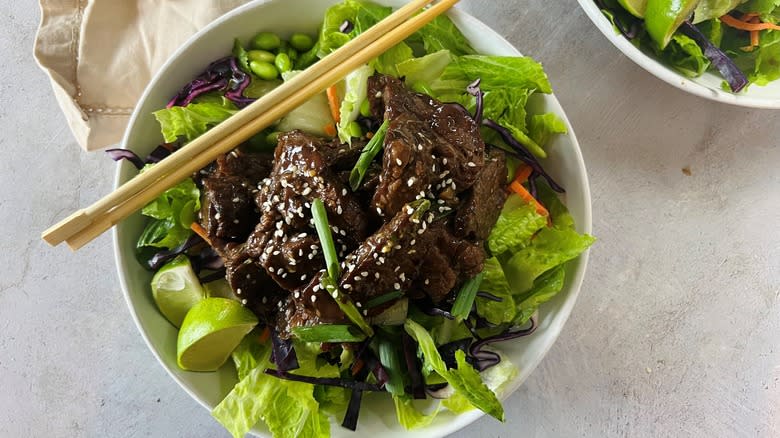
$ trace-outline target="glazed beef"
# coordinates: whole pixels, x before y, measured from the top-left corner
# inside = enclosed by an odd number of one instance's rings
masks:
[[[456,215],[454,225],[455,234],[460,237],[477,240],[486,240],[492,228],[495,224],[506,200],[506,193],[504,189],[507,176],[506,158],[504,153],[493,147],[487,157],[486,163],[473,186],[463,197],[463,202]]]
[[[374,116],[389,121],[382,172],[372,205],[382,216],[391,217],[405,204],[415,199],[420,194],[431,198],[443,193],[448,197],[468,189],[474,184],[484,162],[485,146],[476,123],[468,112],[459,104],[443,104],[425,95],[413,92],[405,88],[400,80],[387,76],[376,75],[369,79],[369,99]]]
[[[268,176],[271,167],[272,157],[266,154],[248,154],[235,151],[216,159],[215,170],[202,178],[202,202],[200,222],[212,240],[235,241],[240,241],[245,239],[253,229],[259,216],[254,200],[254,192],[259,181]]]
[[[326,265],[310,209],[315,198],[324,202],[342,271],[338,287],[369,317],[380,313],[394,302],[368,308],[372,299],[398,290],[411,300],[451,301],[459,287],[482,270],[485,255],[484,242],[496,221],[505,200],[506,167],[504,154],[495,148],[487,152],[478,127],[469,113],[459,104],[445,104],[405,89],[399,79],[378,75],[369,79],[369,99],[374,117],[363,125],[377,127],[383,119],[390,121],[382,154],[371,164],[358,191],[349,189],[349,175],[366,142],[353,139],[352,145],[325,140],[297,131],[281,134],[273,158],[237,154],[223,157],[202,180],[204,205],[201,219],[225,263],[228,282],[239,297],[266,323],[274,326],[281,337],[288,338],[293,327],[323,323],[350,323],[333,298],[320,286]]]

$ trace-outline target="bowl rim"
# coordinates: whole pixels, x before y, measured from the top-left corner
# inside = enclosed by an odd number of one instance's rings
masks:
[[[568,263],[577,263],[567,284],[570,289],[567,297],[558,311],[559,318],[548,329],[550,333],[549,339],[538,354],[525,369],[528,371],[522,379],[519,375],[508,385],[500,396],[502,402],[511,396],[525,381],[547,355],[557,340],[575,305],[581,290],[588,264],[590,249],[586,249],[580,256]],[[172,53],[149,82],[137,103],[129,120],[120,144],[121,148],[126,148],[132,129],[141,115],[140,109],[158,83],[175,61],[190,46],[204,34],[234,17],[261,5],[283,0],[253,0],[226,13],[211,22],[190,37]],[[124,298],[136,327],[148,348],[168,375],[193,399],[209,412],[214,408],[194,391],[190,389],[187,383],[178,377],[166,363],[151,342],[150,335],[142,323],[130,297],[130,291],[123,265],[130,256],[120,246],[118,227],[112,227],[112,239],[115,264]],[[583,211],[583,219],[577,223],[580,232],[592,234],[592,203],[589,180],[581,148],[569,119],[553,91],[550,95],[555,112],[563,118],[568,131],[566,135],[571,141],[573,156],[581,175]],[[461,430],[483,416],[484,412],[477,409],[455,416],[454,420],[438,428],[436,433],[428,436],[445,436]],[[456,7],[449,10],[446,14],[465,20],[482,32],[491,32],[499,40],[514,51],[517,56],[522,56],[521,52],[500,34],[467,12]],[[122,184],[122,166],[117,166],[114,177],[114,189]],[[250,435],[256,435],[254,431],[250,431]]]
[[[679,73],[657,60],[646,54],[621,34],[615,33],[611,24],[601,11],[593,0],[577,0],[581,7],[589,18],[601,32],[616,48],[630,59],[649,73],[669,84],[685,92],[717,102],[743,107],[765,109],[780,109],[780,99],[760,98],[742,94],[734,94],[726,91],[701,84]]]

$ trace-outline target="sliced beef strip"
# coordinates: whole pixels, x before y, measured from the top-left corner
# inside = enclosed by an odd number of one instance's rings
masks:
[[[270,176],[261,183],[255,201],[261,212],[260,220],[244,244],[234,252],[252,260],[285,290],[292,292],[308,284],[324,263],[310,210],[312,201],[317,197],[322,200],[326,208],[335,242],[342,257],[355,248],[367,234],[367,222],[359,202],[329,168],[333,158],[342,155],[333,145],[298,131],[293,131],[280,136],[275,153],[274,168]]]
[[[481,241],[487,239],[500,214],[502,208],[506,200],[506,192],[504,188],[507,176],[506,159],[505,154],[494,147],[489,153],[486,162],[475,183],[463,197],[463,201],[457,212],[454,222],[454,235],[468,239]]]
[[[279,302],[288,294],[274,281],[268,276],[264,269],[256,264],[254,260],[242,251],[242,245],[230,244],[223,251],[223,255],[226,261],[226,278],[235,294],[246,305],[265,323],[273,322],[275,311]]]
[[[220,157],[216,160],[213,172],[202,178],[202,202],[200,222],[212,240],[239,241],[246,239],[259,218],[259,213],[254,203],[254,193],[258,182],[269,175],[272,163],[272,157],[267,154],[250,154],[234,151]]]
[[[309,283],[289,296],[278,315],[276,322],[277,331],[283,339],[288,338],[295,327],[322,324],[349,324],[350,322],[333,299],[320,284],[325,271],[321,270],[312,279]]]
[[[374,200],[373,208],[380,208],[387,217],[392,217],[400,206],[414,199],[420,190],[413,192],[415,197],[409,198],[410,191],[404,187],[428,189],[428,185],[439,184],[433,189],[452,190],[451,197],[471,187],[483,165],[485,146],[476,123],[468,112],[460,105],[442,103],[423,94],[415,93],[405,88],[400,80],[387,76],[377,75],[369,78],[369,97],[373,116],[390,121],[383,160],[383,170]],[[430,159],[430,166],[418,166],[416,162]],[[411,177],[416,179],[408,187]]]

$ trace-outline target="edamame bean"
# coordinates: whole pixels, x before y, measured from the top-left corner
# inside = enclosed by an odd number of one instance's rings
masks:
[[[265,50],[251,50],[247,52],[248,59],[251,61],[260,61],[264,62],[273,63],[275,59],[275,55],[272,53]]]
[[[368,99],[366,99],[361,103],[360,108],[360,114],[364,117],[369,117],[372,115],[371,112],[370,103]]]
[[[281,43],[281,39],[276,34],[269,32],[261,32],[254,37],[251,42],[252,48],[261,50],[265,50],[269,51],[280,47]]]
[[[280,53],[276,55],[274,63],[277,69],[280,73],[284,73],[292,70],[292,63],[290,57],[285,53]]]
[[[362,128],[359,123],[355,122],[357,121],[353,121],[349,123],[347,127],[347,131],[351,137],[354,137],[359,138],[363,136],[363,132]]]
[[[263,80],[273,80],[277,78],[279,73],[275,66],[269,62],[259,61],[251,61],[249,66],[253,73]]]
[[[303,52],[310,50],[314,45],[313,39],[309,35],[301,33],[294,33],[290,38],[290,45],[297,50]]]

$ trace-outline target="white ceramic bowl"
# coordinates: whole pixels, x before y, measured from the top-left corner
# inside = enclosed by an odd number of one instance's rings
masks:
[[[287,35],[295,31],[306,31],[313,33],[320,23],[326,9],[338,0],[269,0],[250,3],[224,16],[203,29],[176,52],[151,82],[136,108],[123,140],[123,146],[144,155],[162,141],[158,125],[152,115],[153,111],[163,107],[181,86],[202,71],[209,62],[229,54],[235,37],[246,40],[258,31],[265,30]],[[158,311],[152,299],[149,284],[151,276],[134,258],[134,244],[143,227],[143,220],[138,213],[116,226],[114,234],[115,253],[120,281],[130,310],[141,334],[161,364],[183,389],[206,408],[210,410],[223,399],[236,382],[235,372],[230,365],[215,373],[198,373],[182,371],[175,362],[177,331]],[[501,344],[503,350],[521,371],[504,396],[516,390],[538,364],[557,338],[575,303],[584,274],[587,261],[586,253],[568,266],[566,287],[558,296],[542,308],[539,328],[533,336],[518,341]],[[552,111],[565,120],[569,129],[568,135],[558,137],[551,146],[546,168],[568,190],[566,201],[581,232],[591,232],[591,203],[585,166],[573,131],[555,96],[540,96],[534,103],[539,111]],[[390,398],[374,396],[364,400],[358,431],[362,436],[387,437],[403,432],[412,437],[443,436],[462,428],[480,417],[481,412],[474,411],[457,417],[449,412],[440,415],[430,427],[407,433],[397,422]],[[521,54],[497,33],[469,15],[454,9],[449,15],[480,52],[486,54],[517,55]],[[131,165],[122,164],[116,174],[116,186],[128,181],[136,172]],[[355,435],[335,424],[331,429],[334,437]],[[258,435],[268,434],[261,424],[254,431]],[[380,1],[398,7],[403,0]]]
[[[765,86],[750,85],[747,90],[738,94],[734,94],[721,89],[722,77],[709,71],[697,78],[689,78],[665,64],[651,53],[643,50],[634,45],[620,33],[615,32],[611,22],[606,18],[593,0],[578,0],[579,4],[591,20],[610,42],[628,57],[645,70],[662,80],[682,90],[695,95],[716,101],[746,107],[780,109],[780,81],[776,81]]]

